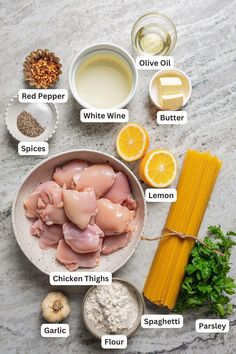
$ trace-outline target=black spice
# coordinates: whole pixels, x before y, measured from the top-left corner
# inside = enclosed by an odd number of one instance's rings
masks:
[[[20,113],[17,118],[17,127],[22,134],[28,137],[36,137],[40,135],[44,132],[45,128],[41,127],[40,125],[35,118],[31,116],[28,112],[24,111]]]

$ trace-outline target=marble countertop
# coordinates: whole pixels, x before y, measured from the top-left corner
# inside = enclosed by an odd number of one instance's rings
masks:
[[[49,284],[47,276],[39,272],[23,255],[15,240],[11,224],[11,205],[17,189],[26,173],[43,159],[18,156],[16,143],[9,135],[4,125],[3,113],[8,102],[24,85],[22,73],[22,66],[25,56],[36,48],[48,48],[56,52],[63,62],[63,75],[57,87],[69,89],[68,82],[68,68],[75,54],[86,45],[97,42],[108,41],[122,46],[133,54],[130,39],[131,27],[137,17],[147,12],[157,10],[170,16],[176,25],[178,33],[177,46],[173,53],[176,67],[185,71],[191,79],[193,88],[191,100],[186,108],[188,115],[188,124],[181,126],[157,126],[155,119],[156,110],[150,105],[148,98],[148,85],[152,72],[140,72],[140,79],[137,93],[129,107],[131,119],[146,126],[151,138],[151,148],[160,147],[167,148],[175,154],[180,167],[185,151],[189,148],[211,151],[223,160],[223,167],[211,199],[199,234],[204,235],[208,225],[220,223],[224,230],[236,228],[235,186],[236,182],[235,170],[236,166],[235,113],[236,109],[235,26],[236,0],[201,0],[196,2],[187,0],[177,1],[170,0],[148,1],[133,0],[127,1],[114,1],[42,0],[16,1],[1,1],[0,21],[2,26],[0,64],[2,76],[0,101],[2,114],[0,134],[1,150],[0,191],[0,218],[1,222],[0,245],[0,277],[1,281],[0,300],[1,333],[0,338],[0,354],[78,353],[83,354],[103,352],[98,341],[89,334],[81,322],[81,300],[87,288],[82,287],[62,288],[70,298],[72,311],[68,321],[71,333],[69,338],[48,339],[40,337],[40,325],[42,321],[40,313],[40,305],[43,298],[52,288]],[[231,328],[229,334],[197,334],[194,329],[195,319],[207,314],[195,312],[186,315],[184,319],[184,328],[177,330],[148,330],[140,329],[128,340],[128,349],[119,352],[132,354],[157,353],[193,354],[209,353],[235,353],[236,337],[236,312],[230,317]],[[50,156],[62,151],[78,148],[89,148],[96,149],[116,155],[114,144],[117,133],[120,128],[120,124],[82,124],[79,119],[79,110],[70,94],[69,103],[58,105],[60,117],[59,128],[50,143]],[[143,241],[129,262],[114,275],[133,281],[141,290],[156,248],[151,244]],[[153,236],[159,234],[163,226],[169,207],[165,202],[148,206],[148,219],[144,233]],[[232,275],[236,278],[236,251],[233,255]],[[147,313],[159,313],[157,308],[147,304]],[[130,164],[131,168],[136,172],[137,164]]]

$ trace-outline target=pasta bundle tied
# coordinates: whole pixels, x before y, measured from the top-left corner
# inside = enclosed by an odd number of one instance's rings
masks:
[[[221,162],[217,157],[213,156],[209,153],[206,153],[190,150],[186,154],[186,156],[177,188],[177,201],[171,206],[162,235],[168,234],[170,229],[188,235],[197,236],[206,208],[218,174],[221,167]],[[152,263],[144,288],[144,294],[147,299],[156,304],[161,306],[165,306],[172,310],[175,307],[177,299],[185,273],[185,268],[188,262],[189,256],[196,240],[189,238],[182,239],[176,235],[169,236],[167,235],[161,239]]]

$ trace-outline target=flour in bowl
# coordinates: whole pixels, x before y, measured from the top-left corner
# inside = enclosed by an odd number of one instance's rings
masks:
[[[139,305],[137,297],[134,291],[129,286],[115,279],[110,286],[97,286],[92,289],[88,295],[86,300],[84,309],[89,321],[98,329],[107,333],[123,333],[132,328],[137,319],[139,312]]]

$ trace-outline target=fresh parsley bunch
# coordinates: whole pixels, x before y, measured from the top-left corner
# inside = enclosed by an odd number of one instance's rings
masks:
[[[181,313],[186,310],[204,306],[208,307],[210,312],[215,314],[221,317],[225,317],[231,314],[233,310],[233,306],[230,302],[230,295],[234,294],[236,286],[234,279],[228,276],[228,272],[230,271],[230,265],[229,261],[232,247],[236,244],[229,236],[236,236],[236,233],[231,231],[224,234],[219,226],[210,226],[208,229],[210,235],[204,238],[204,242],[208,245],[210,249],[200,243],[196,243],[191,253],[189,262],[186,268],[186,274],[180,292],[175,310]],[[211,250],[217,250],[225,255],[218,255]]]

